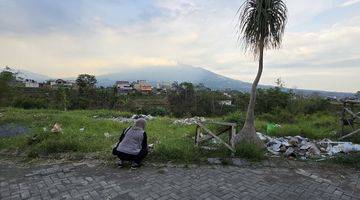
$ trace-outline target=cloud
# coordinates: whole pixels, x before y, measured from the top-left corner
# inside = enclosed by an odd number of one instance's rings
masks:
[[[352,5],[360,2],[360,0],[347,0],[347,1],[341,4],[340,7],[344,7],[351,6]]]
[[[96,1],[80,1],[24,0],[0,1],[0,56],[1,64],[18,67],[54,76],[68,77],[81,73],[101,74],[124,70],[130,67],[157,66],[165,66],[169,67],[182,63],[206,68],[221,74],[246,81],[252,81],[257,71],[257,62],[251,54],[244,54],[236,40],[236,10],[244,0],[221,1],[215,0],[157,0],[117,1],[105,0],[100,3]],[[318,19],[324,12],[337,14],[341,3],[337,0],[304,0],[298,1],[286,0],[289,8],[289,21],[282,48],[278,50],[270,50],[266,52],[264,73],[262,83],[271,85],[279,75],[292,86],[308,88],[330,89],[330,83],[343,68],[347,70],[340,76],[352,78],[354,74],[359,73],[360,55],[360,33],[359,13],[347,18],[345,22],[336,17],[328,27],[322,27]],[[356,90],[353,85],[360,84],[359,79],[352,82],[343,82],[336,86],[337,90]],[[312,77],[313,83],[301,78],[301,76]],[[317,29],[310,29],[311,25]]]

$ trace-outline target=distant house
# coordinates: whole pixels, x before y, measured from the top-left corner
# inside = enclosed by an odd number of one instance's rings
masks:
[[[121,95],[125,95],[130,93],[133,92],[134,89],[132,85],[131,85],[129,81],[118,81],[115,83],[116,91],[117,89],[117,94]]]
[[[225,92],[223,92],[223,95],[229,98],[233,97],[229,94],[230,93]]]
[[[231,106],[232,105],[232,101],[230,100],[223,100],[219,101],[219,104],[223,106],[226,105],[227,106]]]
[[[150,83],[148,83],[144,80],[138,80],[138,81],[134,83],[133,88],[137,91],[142,93],[146,93],[148,94],[152,93],[152,87]]]
[[[72,88],[76,88],[76,85],[74,81],[68,81],[61,79],[57,79],[55,80],[51,80],[47,81],[47,86],[52,89],[57,89],[61,86]]]
[[[26,88],[39,88],[39,83],[34,80],[30,79],[24,79],[23,82],[24,83]]]
[[[172,86],[172,83],[170,82],[160,82],[162,83],[157,83],[156,88],[157,91],[160,92],[166,92],[170,90],[171,90]]]

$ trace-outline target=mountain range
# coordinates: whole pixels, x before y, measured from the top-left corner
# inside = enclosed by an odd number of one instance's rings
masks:
[[[172,82],[176,81],[180,83],[183,82],[190,82],[194,84],[198,84],[201,83],[210,88],[216,90],[221,90],[228,89],[246,92],[250,91],[251,83],[246,82],[234,79],[224,76],[215,73],[200,67],[196,67],[188,65],[178,65],[176,66],[171,66],[135,68],[129,68],[125,71],[117,72],[96,76],[99,86],[103,86],[105,87],[114,85],[115,82],[119,80],[133,81],[140,80],[145,80],[154,85],[157,83],[166,82]],[[324,97],[332,97],[341,98],[353,96],[353,93],[313,90],[295,89],[294,92],[308,95],[316,93]],[[43,75],[24,70],[18,70],[23,77],[33,79],[40,82],[47,80],[57,78],[55,77],[50,77]],[[266,85],[260,85],[259,88],[268,88],[273,87]],[[76,80],[75,76],[74,77],[66,78],[66,80]]]

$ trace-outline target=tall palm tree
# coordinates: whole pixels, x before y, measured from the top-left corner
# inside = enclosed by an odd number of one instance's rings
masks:
[[[241,41],[245,51],[251,51],[258,60],[259,63],[257,75],[252,85],[249,104],[247,111],[246,120],[242,129],[238,136],[238,140],[244,140],[252,142],[259,142],[256,132],[254,123],[255,119],[254,113],[256,100],[256,89],[262,74],[263,68],[263,57],[264,49],[279,48],[283,37],[287,18],[287,8],[283,0],[246,0],[239,9],[238,12],[239,16],[238,33],[238,40]]]

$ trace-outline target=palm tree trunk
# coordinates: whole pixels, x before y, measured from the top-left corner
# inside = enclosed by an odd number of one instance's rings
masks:
[[[263,57],[264,45],[260,43],[259,61],[259,65],[257,75],[252,85],[249,103],[248,105],[246,119],[243,127],[237,137],[237,141],[245,140],[246,141],[259,144],[261,142],[256,133],[255,126],[255,117],[254,113],[256,101],[256,92],[257,86],[261,77],[263,69]]]

